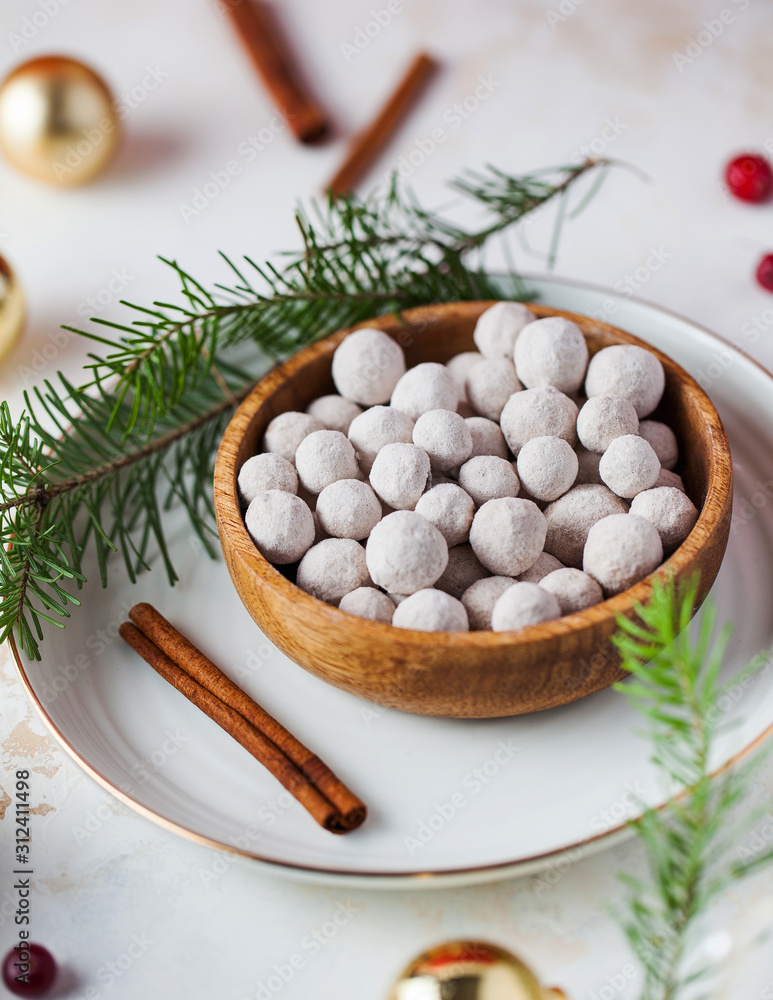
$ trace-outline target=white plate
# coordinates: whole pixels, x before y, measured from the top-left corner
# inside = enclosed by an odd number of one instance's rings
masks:
[[[90,775],[125,803],[161,825],[210,846],[234,849],[282,873],[308,879],[373,887],[440,886],[486,881],[568,862],[562,852],[586,851],[625,834],[624,819],[637,813],[637,799],[658,803],[664,796],[647,761],[647,744],[634,734],[639,723],[621,695],[609,690],[565,707],[527,717],[480,721],[431,719],[381,709],[335,689],[306,673],[269,645],[241,605],[222,562],[210,562],[179,517],[171,551],[182,582],[171,590],[159,564],[133,587],[114,561],[110,589],[101,591],[95,571],[66,630],[50,629],[43,646],[43,662],[19,666],[24,684],[59,742]],[[770,575],[773,515],[773,379],[755,363],[696,325],[649,305],[597,289],[554,280],[532,280],[546,304],[604,318],[667,352],[692,373],[717,376],[709,391],[728,429],[736,472],[736,511],[728,552],[714,591],[723,618],[740,623],[731,643],[728,668],[733,671],[773,640],[773,585]],[[115,638],[130,606],[141,600],[153,602],[252,695],[327,761],[369,803],[369,819],[361,830],[342,838],[323,832],[261,766]],[[729,690],[725,699],[728,719],[737,722],[721,740],[716,766],[751,747],[773,725],[773,670],[764,671],[749,690]]]

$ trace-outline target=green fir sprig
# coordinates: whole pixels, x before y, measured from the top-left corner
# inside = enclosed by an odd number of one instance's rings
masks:
[[[762,751],[716,775],[715,742],[726,726],[723,696],[738,685],[748,689],[755,674],[769,661],[770,651],[763,652],[733,678],[720,680],[731,625],[717,630],[717,612],[710,598],[691,627],[698,588],[697,578],[680,590],[670,578],[664,585],[656,580],[649,604],[637,607],[638,621],[619,617],[619,632],[614,641],[631,678],[617,686],[646,722],[646,734],[653,748],[651,759],[672,797],[663,809],[648,808],[632,824],[643,844],[649,875],[648,881],[625,873],[620,876],[627,890],[625,912],[618,915],[628,941],[646,973],[642,1000],[670,1000],[681,995],[701,996],[713,967],[697,957],[696,936],[716,896],[738,879],[773,860],[773,849],[746,859],[739,856],[739,846],[768,810],[748,808],[749,791],[765,755]]]
[[[493,169],[467,175],[451,186],[484,216],[478,229],[463,228],[448,215],[427,210],[394,182],[386,193],[329,200],[297,215],[302,248],[260,266],[247,257],[241,267],[228,260],[234,282],[208,290],[172,261],[167,261],[180,279],[181,301],[143,307],[124,303],[135,315],[126,325],[95,319],[100,331],[72,331],[92,340],[101,353],[90,353],[82,385],[72,385],[61,373],[25,395],[26,410],[15,420],[4,402],[0,407],[0,641],[13,633],[28,658],[39,657],[44,621],[62,627],[85,579],[84,556],[90,545],[95,549],[103,585],[108,583],[108,555],[119,552],[132,580],[159,551],[171,583],[176,576],[165,538],[164,515],[170,506],[181,503],[201,540],[212,551],[212,466],[217,445],[233,409],[269,364],[338,329],[378,315],[432,303],[502,297],[500,287],[485,273],[483,253],[490,241],[554,198],[564,204],[571,188],[587,173],[605,174],[607,162],[593,160],[516,177]],[[513,274],[510,293],[515,298],[528,298],[527,288]]]

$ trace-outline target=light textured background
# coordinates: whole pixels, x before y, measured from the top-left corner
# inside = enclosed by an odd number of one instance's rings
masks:
[[[159,80],[126,116],[126,144],[111,172],[91,187],[64,193],[39,186],[0,162],[0,249],[18,270],[29,300],[29,323],[23,342],[0,370],[1,393],[18,408],[24,388],[58,368],[76,374],[88,345],[58,335],[57,327],[96,313],[116,319],[120,295],[143,303],[172,294],[173,283],[153,254],[175,257],[208,284],[227,277],[216,250],[262,258],[296,243],[291,212],[298,199],[316,194],[340,161],[347,135],[365,123],[415,51],[424,46],[441,59],[444,69],[368,180],[375,183],[440,126],[448,137],[410,176],[415,190],[430,204],[446,201],[444,182],[463,168],[490,162],[515,171],[565,162],[586,147],[634,163],[651,177],[647,184],[625,171],[615,172],[595,204],[564,232],[557,273],[614,287],[634,276],[636,294],[702,322],[764,361],[773,364],[773,297],[754,286],[752,274],[759,255],[773,249],[773,206],[749,208],[727,198],[720,183],[721,165],[734,150],[773,147],[773,62],[770,58],[771,5],[764,0],[632,4],[603,0],[518,3],[493,0],[404,0],[401,11],[356,55],[349,47],[382,3],[284,1],[280,11],[317,91],[337,122],[340,138],[319,150],[302,149],[283,132],[248,164],[238,147],[272,120],[273,109],[210,0],[116,3],[87,0],[4,0],[0,14],[0,73],[32,55],[58,51],[82,58],[104,72],[119,95],[141,86],[150,66]],[[614,1000],[629,954],[603,904],[618,897],[613,873],[641,863],[636,846],[625,846],[537,877],[464,891],[383,894],[313,888],[273,879],[171,835],[126,810],[81,773],[47,735],[25,700],[6,649],[0,655],[0,817],[6,808],[12,768],[33,768],[35,840],[34,932],[66,966],[60,997],[259,998],[275,994],[264,986],[297,953],[304,963],[280,989],[283,1000],[380,999],[403,963],[424,946],[458,934],[488,938],[520,952],[546,981],[563,985],[574,999]],[[773,875],[767,873],[727,895],[706,939],[708,949],[724,949],[719,927],[730,929],[734,943],[718,990],[728,996],[769,1000],[773,993],[771,945],[750,951],[753,935],[773,926],[769,901]],[[7,908],[12,833],[9,813],[0,826],[0,941],[3,953],[15,940]],[[204,210],[185,222],[180,206],[234,158],[242,169]],[[463,123],[448,109],[474,92],[481,76],[492,80],[492,95]],[[756,793],[764,799],[773,789],[773,769],[767,768]],[[529,239],[544,246],[543,223],[529,228]],[[540,270],[540,258],[521,256],[523,269]],[[640,977],[632,977],[624,993],[637,994]],[[664,264],[647,269],[654,249]],[[718,19],[722,9],[733,13],[727,26]]]

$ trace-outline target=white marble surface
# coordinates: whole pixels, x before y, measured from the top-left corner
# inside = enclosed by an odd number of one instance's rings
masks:
[[[448,137],[410,178],[422,198],[435,205],[446,198],[442,183],[464,167],[493,163],[513,171],[560,163],[585,147],[635,163],[652,178],[647,184],[625,171],[615,172],[595,204],[565,231],[557,273],[611,286],[632,281],[636,294],[699,320],[769,364],[773,364],[773,297],[754,286],[752,275],[758,256],[773,249],[772,206],[754,209],[728,199],[719,182],[722,163],[736,149],[773,146],[771,8],[764,0],[632,4],[603,0],[537,2],[410,0],[356,55],[348,48],[382,4],[288,0],[280,4],[287,27],[342,136],[323,148],[306,151],[280,132],[251,163],[239,151],[240,143],[271,123],[273,110],[210,0],[110,4],[89,0],[5,0],[0,13],[0,73],[29,56],[58,50],[81,57],[103,71],[119,94],[134,91],[121,158],[99,184],[67,193],[42,188],[0,162],[0,249],[15,265],[29,297],[29,323],[24,339],[0,372],[1,393],[18,409],[23,389],[56,369],[77,373],[88,346],[56,331],[93,313],[116,319],[120,294],[141,303],[173,293],[173,283],[153,254],[175,257],[208,283],[226,278],[215,250],[264,258],[278,248],[296,245],[291,212],[296,201],[317,192],[339,162],[347,134],[363,124],[415,50],[425,46],[442,60],[443,71],[371,175],[377,181],[439,126]],[[546,981],[563,985],[574,998],[606,999],[639,991],[637,976],[619,991],[628,952],[604,904],[619,897],[613,873],[642,863],[632,843],[538,877],[461,891],[386,893],[332,890],[281,881],[180,839],[128,811],[86,777],[47,735],[22,693],[7,649],[0,656],[0,812],[16,766],[30,766],[34,785],[34,937],[51,948],[66,969],[59,997],[265,998],[299,998],[380,1000],[403,963],[424,946],[458,935],[484,937],[516,949]],[[729,893],[712,923],[733,932],[735,947],[725,962],[720,994],[769,1000],[773,993],[771,948],[748,949],[753,933],[773,925],[770,872]],[[15,940],[8,912],[12,832],[9,813],[0,826],[0,943],[3,953]],[[201,213],[185,221],[179,206],[234,158],[240,171]],[[490,80],[491,96],[463,122],[452,109],[477,87],[480,77]],[[756,793],[765,800],[773,790],[773,767],[766,768]],[[520,267],[539,271],[539,258],[520,255]]]

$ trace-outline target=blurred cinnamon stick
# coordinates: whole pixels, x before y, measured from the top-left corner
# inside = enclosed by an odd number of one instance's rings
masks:
[[[382,148],[386,144],[437,67],[436,61],[426,53],[420,53],[414,60],[396,88],[370,125],[355,137],[343,163],[330,182],[327,189],[335,195],[344,195],[350,193]]]
[[[262,0],[221,0],[220,7],[229,18],[254,66],[294,135],[303,143],[314,143],[325,137],[329,131],[329,122],[325,114],[306,90],[273,13]]]

